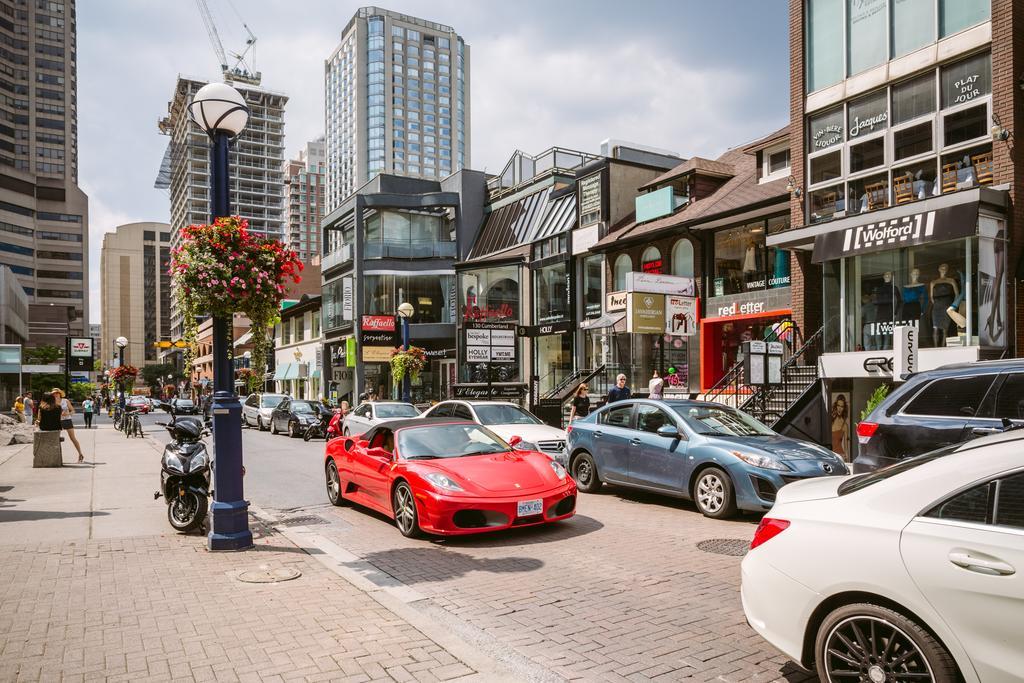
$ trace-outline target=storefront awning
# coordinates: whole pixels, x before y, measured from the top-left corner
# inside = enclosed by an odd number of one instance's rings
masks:
[[[298,368],[297,364],[287,363],[276,367],[275,373],[273,378],[275,381],[282,380],[296,379],[298,376]]]
[[[606,312],[597,318],[586,320],[580,323],[580,328],[586,330],[593,330],[613,327],[625,318],[625,312]]]
[[[812,263],[820,263],[860,254],[889,250],[931,242],[939,242],[962,238],[977,234],[979,202],[969,202],[889,219],[884,218],[819,235],[814,240]]]
[[[312,380],[313,379],[320,379],[321,375],[321,371],[318,367],[317,369],[313,370],[310,376]]]
[[[233,346],[236,347],[242,346],[250,342],[252,338],[252,330],[245,332],[241,337],[234,341]]]

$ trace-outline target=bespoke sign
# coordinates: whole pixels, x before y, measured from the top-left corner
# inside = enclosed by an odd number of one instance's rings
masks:
[[[629,293],[629,302],[627,308],[627,332],[634,333],[663,334],[665,327],[665,294],[639,293]]]
[[[694,278],[642,272],[631,272],[626,274],[626,292],[633,292],[696,296],[696,286]]]
[[[815,238],[812,263],[820,263],[866,252],[874,252],[926,243],[932,241],[944,241],[977,234],[978,205],[975,201],[851,227],[819,235]]]
[[[363,315],[361,321],[361,329],[364,331],[387,331],[394,332],[396,328],[395,318],[391,316],[381,316]]]
[[[610,312],[625,311],[628,301],[628,292],[611,292],[606,295],[606,303],[605,308],[606,312]]]
[[[465,359],[467,363],[514,362],[516,357],[516,330],[512,325],[508,324],[501,328],[496,326],[488,328],[468,328],[464,330],[465,336]]]

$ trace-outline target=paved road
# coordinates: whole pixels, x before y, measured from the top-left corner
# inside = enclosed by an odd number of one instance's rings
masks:
[[[812,679],[765,644],[745,623],[739,599],[739,562],[758,519],[749,515],[732,521],[709,520],[698,514],[689,502],[606,487],[600,494],[581,494],[578,516],[559,525],[467,538],[420,541],[405,540],[388,519],[356,507],[333,508],[326,504],[321,463],[324,441],[310,442],[248,429],[243,431],[246,467],[245,496],[260,507],[277,513],[284,525],[300,524],[418,592],[414,607],[533,680],[636,680],[803,681]],[[162,413],[144,418],[147,433],[164,443],[168,438],[154,423],[167,418]],[[719,539],[715,553],[701,548]]]

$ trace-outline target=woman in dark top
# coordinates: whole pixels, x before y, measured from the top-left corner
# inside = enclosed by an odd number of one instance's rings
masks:
[[[585,417],[589,414],[590,408],[590,400],[588,394],[588,388],[585,383],[580,385],[576,391],[572,402],[572,406],[569,418],[569,423],[578,417]]]
[[[43,393],[40,399],[36,417],[41,431],[60,431],[61,427],[61,420],[62,408],[57,403],[53,395],[49,393]]]

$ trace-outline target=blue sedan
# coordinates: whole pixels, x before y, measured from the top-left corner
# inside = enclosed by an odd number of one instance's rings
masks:
[[[771,508],[778,489],[790,482],[811,477],[848,474],[844,462],[830,450],[817,445],[782,436],[741,411],[723,405],[701,401],[628,400],[610,404],[571,424],[568,430],[569,469],[580,490],[595,493],[604,482],[692,499],[705,516],[724,519],[739,510],[762,512]]]

